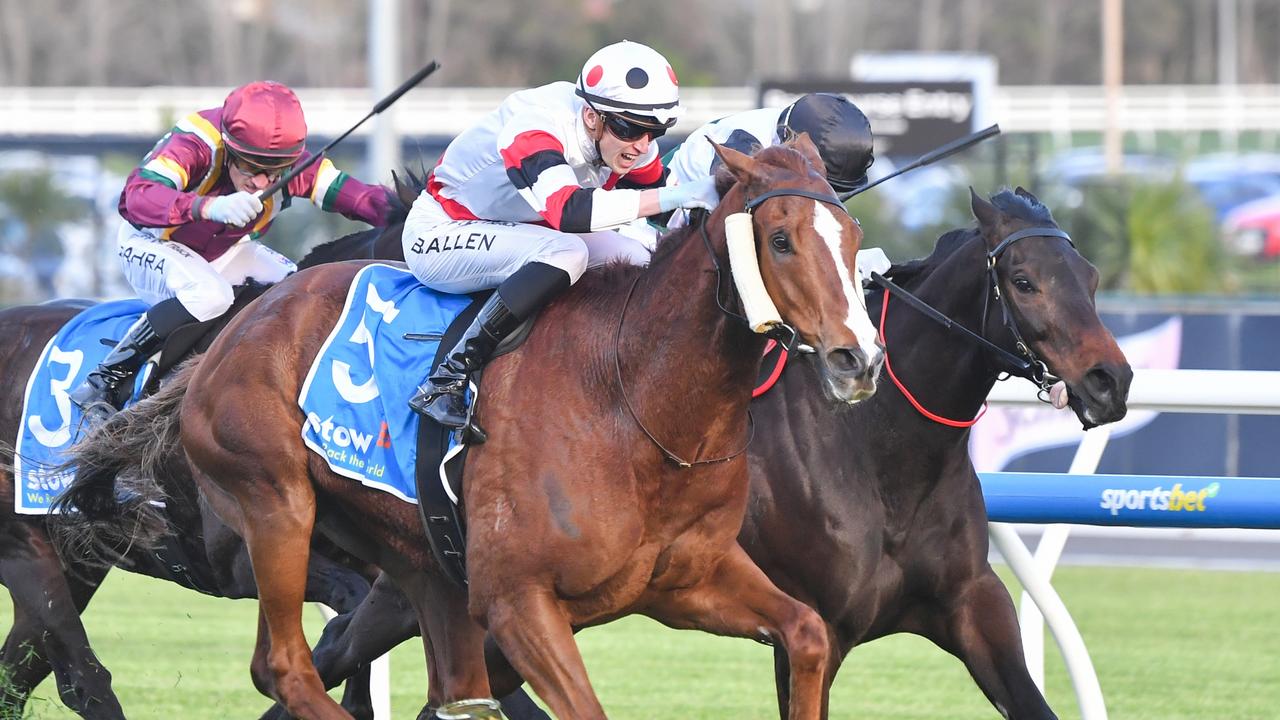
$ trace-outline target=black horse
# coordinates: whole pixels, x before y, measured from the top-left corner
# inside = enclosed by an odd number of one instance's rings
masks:
[[[1068,385],[1071,407],[1086,428],[1123,418],[1132,371],[1093,306],[1098,273],[1074,248],[1036,197],[1021,189],[998,193],[989,202],[974,195],[971,202],[979,227],[945,234],[929,257],[893,267],[888,277],[1000,350],[967,340],[908,305],[873,289],[868,304],[886,342],[889,379],[871,400],[833,414],[817,388],[815,362],[805,355],[793,361],[777,386],[756,402],[755,415],[759,428],[750,451],[752,493],[739,541],[781,589],[817,609],[827,623],[833,651],[829,681],[854,645],[904,631],[923,635],[960,658],[996,708],[1009,719],[1055,717],[1026,671],[1014,609],[1007,591],[988,563],[987,519],[980,486],[968,453],[969,426],[1001,372],[1023,370],[1045,381],[1060,377]],[[360,608],[336,621],[315,650],[316,667],[328,687],[418,631],[414,615],[394,585],[379,580]],[[784,653],[777,653],[776,667],[782,716],[786,716],[788,673]],[[510,679],[494,679],[495,694],[511,689]],[[508,716],[520,720],[537,717],[509,707]]]
[[[0,715],[20,717],[32,690],[51,672],[56,676],[60,697],[69,708],[86,718],[121,718],[123,713],[111,686],[111,674],[93,654],[80,616],[112,565],[81,557],[59,557],[45,517],[14,513],[15,485],[8,442],[18,434],[25,382],[48,341],[58,329],[90,303],[73,300],[10,308],[0,313],[0,373],[9,378],[0,395],[0,469],[0,582],[8,588],[14,605],[14,622],[0,651]],[[113,564],[126,570],[174,582],[209,595],[231,598],[256,598],[256,588],[244,542],[210,512],[196,492],[183,456],[167,461],[162,481],[167,497],[165,519],[171,531],[159,551],[146,553],[135,548],[111,558]],[[410,173],[407,183],[396,179],[387,226],[354,233],[316,248],[298,264],[303,268],[331,261],[364,258],[403,259],[400,243],[402,223],[422,181]],[[307,600],[324,603],[339,612],[351,611],[364,596],[377,569],[365,567],[318,539],[309,564]],[[355,717],[371,717],[366,666],[353,674],[358,680],[348,684],[344,702]],[[263,290],[261,286],[241,293],[231,311],[202,332],[204,346],[230,318]]]
[[[920,634],[961,659],[989,700],[1007,718],[1055,718],[1026,670],[1015,611],[1007,590],[988,564],[987,519],[980,485],[968,451],[969,427],[1001,371],[1013,370],[997,351],[960,336],[893,295],[876,290],[868,303],[873,318],[879,317],[889,379],[872,400],[833,416],[810,386],[815,369],[810,358],[801,357],[756,405],[760,430],[751,454],[753,496],[739,541],[781,589],[816,608],[826,621],[832,642],[832,678],[846,654],[857,645],[898,631]],[[1034,196],[1020,188],[996,194],[990,201],[971,196],[978,228],[944,234],[929,257],[893,267],[887,276],[959,324],[1031,364],[1033,376],[1046,371],[1067,383],[1071,407],[1086,428],[1122,419],[1132,372],[1110,332],[1100,323],[1093,300],[1098,276]],[[786,656],[775,654],[780,702],[786,706]]]

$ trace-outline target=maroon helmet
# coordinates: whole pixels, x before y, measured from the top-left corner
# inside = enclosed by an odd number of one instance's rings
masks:
[[[237,88],[228,95],[223,105],[221,117],[221,132],[224,143],[230,152],[251,165],[263,168],[278,168],[290,166],[300,157],[304,149],[307,132],[305,118],[299,100],[291,89],[279,83],[268,81],[255,81]]]

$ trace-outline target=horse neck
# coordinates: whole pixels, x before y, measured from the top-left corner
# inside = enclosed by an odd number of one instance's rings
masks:
[[[377,241],[385,231],[385,228],[371,228],[341,237],[315,247],[297,263],[300,270],[331,262],[374,257],[373,250]]]
[[[742,321],[725,314],[716,302],[717,278],[712,253],[721,268],[721,301],[730,309],[738,303],[730,272],[721,210],[705,222],[713,253],[708,252],[699,227],[692,227],[673,252],[661,255],[639,279],[627,309],[621,344],[624,376],[628,377],[628,395],[634,405],[673,403],[678,409],[668,414],[676,438],[682,428],[688,434],[710,440],[717,431],[732,434],[740,433],[765,342],[763,338],[748,331]],[[707,454],[714,454],[726,448],[709,441],[705,447]],[[689,452],[686,445],[671,450]]]
[[[960,421],[970,420],[978,413],[996,378],[993,361],[981,347],[928,318],[904,302],[882,292],[881,304],[889,302],[885,328],[888,362],[897,378],[926,410],[944,418]],[[984,247],[979,239],[971,239],[930,271],[911,291],[921,299],[967,329],[979,334],[983,332],[983,314],[988,291]],[[873,400],[889,403],[910,422],[917,422],[947,434],[968,433],[927,418],[913,406],[890,377],[887,368],[882,375],[881,388]],[[986,331],[990,333],[994,329],[988,321]]]

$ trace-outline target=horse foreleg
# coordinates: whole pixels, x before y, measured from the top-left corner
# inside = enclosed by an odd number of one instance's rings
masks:
[[[499,699],[503,712],[509,720],[550,720],[550,718],[522,688],[524,680],[511,665],[491,635],[485,639],[485,658],[492,690]]]
[[[962,660],[976,682],[993,705],[1007,718],[1014,720],[1050,720],[1056,717],[1027,671],[1016,613],[1007,589],[990,568],[972,580],[951,600],[945,628],[925,633],[939,645]]]
[[[28,529],[21,551],[7,548],[0,558],[0,579],[9,589],[14,605],[15,621],[0,652],[0,665],[9,672],[0,693],[7,710],[21,710],[33,688],[52,671],[56,679],[60,697],[66,706],[85,718],[123,718],[124,714],[111,685],[111,675],[92,651],[80,614],[107,573],[107,568],[92,566],[76,567],[78,577],[66,576],[48,539]]]
[[[787,652],[783,647],[774,645],[774,662],[775,682],[780,718],[787,718],[790,705],[790,689],[791,675]],[[831,625],[827,624],[829,646],[830,650],[826,672],[825,687],[829,690],[843,661],[843,654],[838,640]],[[829,710],[829,691],[824,697],[822,718],[827,718]]]
[[[515,592],[495,598],[487,608],[488,627],[494,639],[515,669],[547,704],[555,717],[583,720],[603,720],[605,713],[591,687],[582,658],[574,640],[572,630],[564,610],[547,590],[531,590],[523,592]]]
[[[757,639],[774,644],[780,643],[786,652],[790,677],[788,719],[797,720],[824,717],[828,690],[827,673],[830,645],[825,625],[815,611],[779,590],[736,544],[710,573],[694,586],[666,594],[642,612],[665,624],[679,629],[698,629],[717,634]]]

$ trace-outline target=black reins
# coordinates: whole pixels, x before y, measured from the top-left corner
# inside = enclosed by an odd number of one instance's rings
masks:
[[[621,309],[615,340],[615,368],[618,387],[627,411],[644,434],[663,454],[666,458],[682,468],[726,462],[744,454],[755,437],[755,425],[753,415],[748,407],[749,436],[742,447],[725,456],[701,460],[686,460],[665,447],[644,424],[633,409],[626,392],[621,369],[621,336],[627,308],[643,274],[637,274],[628,292]],[[785,196],[795,196],[808,198],[834,205],[847,214],[847,209],[834,194],[815,192],[798,188],[777,188],[745,201],[744,211],[750,214],[764,202],[773,198]],[[699,231],[716,273],[715,299],[718,307],[725,314],[749,328],[749,323],[745,317],[728,309],[721,300],[722,268],[712,247],[706,225],[710,213],[700,212],[697,219]],[[793,327],[784,322],[769,329],[764,336],[774,339],[789,352],[799,336]]]
[[[1003,238],[994,249],[987,252],[986,272],[989,280],[984,300],[980,330],[976,333],[960,324],[901,287],[876,272],[871,273],[872,281],[931,319],[979,346],[1003,364],[1005,373],[1025,379],[1038,386],[1040,399],[1047,402],[1047,393],[1057,379],[1049,373],[1047,366],[1023,339],[1004,295],[1000,290],[997,264],[1002,254],[1017,241],[1030,237],[1055,237],[1064,239],[1074,248],[1074,243],[1066,232],[1054,227],[1038,226],[1018,230]],[[1013,336],[1017,354],[1012,353],[986,339],[986,320],[992,296],[1001,306],[1003,324]]]

